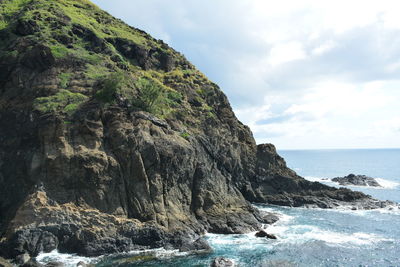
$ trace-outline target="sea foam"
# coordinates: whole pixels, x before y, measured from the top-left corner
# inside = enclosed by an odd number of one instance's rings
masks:
[[[36,258],[39,263],[44,264],[51,262],[58,262],[63,263],[65,267],[76,267],[79,262],[90,263],[95,263],[99,261],[100,257],[96,258],[92,258],[79,256],[74,254],[70,254],[60,253],[56,250],[54,250],[48,253],[40,253]]]
[[[276,225],[268,228],[268,232],[276,235],[280,237],[279,242],[282,243],[305,243],[309,241],[316,240],[323,241],[328,244],[339,245],[364,245],[376,243],[386,241],[393,241],[391,240],[378,235],[370,233],[365,233],[361,232],[351,233],[338,232],[327,230],[322,229],[316,226],[308,225],[293,225],[289,226],[285,225]]]
[[[400,184],[396,182],[388,180],[381,178],[377,178],[375,179],[383,188],[388,189],[392,189],[397,188]]]
[[[159,249],[136,250],[114,254],[106,255],[92,258],[79,256],[74,254],[68,254],[60,253],[56,250],[49,253],[40,253],[37,257],[37,261],[42,264],[45,264],[51,262],[58,262],[63,263],[65,267],[76,267],[79,262],[83,262],[87,264],[95,264],[105,259],[112,257],[119,256],[123,256],[122,260],[116,260],[115,263],[124,262],[124,258],[135,256],[147,255],[151,255],[158,259],[166,259],[174,257],[181,257],[190,255],[188,252],[181,252],[178,250],[167,250],[163,248],[157,248]]]
[[[349,185],[351,187],[359,187],[363,188],[368,187],[366,188],[383,189],[392,189],[397,188],[400,184],[400,183],[385,179],[381,178],[375,178],[375,180],[382,186],[380,187],[363,186]],[[316,182],[324,183],[325,184],[339,186],[339,183],[331,181],[331,179],[324,178],[311,176],[305,176],[304,178],[309,181]]]

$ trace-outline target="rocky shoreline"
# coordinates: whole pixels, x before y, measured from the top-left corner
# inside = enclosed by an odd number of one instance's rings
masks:
[[[185,252],[191,254],[211,253],[212,249],[204,238],[202,234],[183,232],[176,232],[172,234],[166,232],[162,232],[156,227],[149,227],[145,230],[141,229],[141,232],[137,232],[136,237],[133,236],[134,227],[129,234],[129,238],[136,238],[137,242],[134,243],[121,234],[117,236],[104,239],[95,237],[82,248],[87,250],[78,253],[78,255],[89,257],[94,257],[106,255],[117,254],[130,251],[136,251],[162,248],[173,251]],[[46,227],[34,227],[31,229],[25,229],[14,234],[12,242],[18,244],[20,251],[15,249],[8,255],[15,255],[13,262],[19,266],[30,266],[37,267],[54,266],[61,267],[65,265],[60,262],[52,262],[45,264],[40,264],[35,257],[42,252],[50,252],[56,249],[61,253],[77,253],[75,248],[79,248],[80,244],[74,243],[72,249],[68,249],[64,243],[59,243],[60,236],[56,236],[56,233],[71,231],[71,225],[63,224],[56,228]],[[341,202],[342,206],[337,203],[327,208],[341,209],[349,209],[353,210],[360,209],[396,208],[400,209],[399,204],[392,202],[369,199],[365,201],[351,202]],[[257,211],[260,221],[264,226],[273,224],[279,221],[279,216],[274,213]],[[266,232],[261,225],[255,234],[257,238],[277,239],[277,237]],[[11,262],[0,258],[0,264],[6,267],[11,266]],[[311,208],[322,207],[317,203],[314,205],[308,205],[298,206],[304,208]],[[226,266],[214,264],[222,264],[226,261],[219,259],[210,266]],[[118,223],[110,218],[106,218],[106,222],[114,224],[116,228]],[[76,266],[91,266],[90,263],[81,262]],[[87,211],[93,216],[97,211]],[[80,216],[85,216],[83,211],[79,211]],[[141,256],[137,256],[137,260],[141,260]],[[100,219],[95,217],[94,221],[98,221]],[[38,217],[43,216],[38,213]],[[231,262],[228,258],[226,262]]]

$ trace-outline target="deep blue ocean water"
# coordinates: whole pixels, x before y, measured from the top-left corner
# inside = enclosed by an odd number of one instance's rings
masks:
[[[206,237],[214,249],[213,254],[190,256],[176,252],[160,250],[146,252],[149,255],[156,255],[158,259],[147,258],[141,261],[137,261],[138,252],[94,259],[98,266],[208,266],[214,257],[221,256],[233,259],[240,266],[396,266],[400,266],[400,209],[393,210],[385,209],[370,211],[330,210],[278,207],[273,206],[258,206],[258,208],[279,213],[282,219],[275,224],[267,227],[267,232],[272,233],[278,236],[278,240],[271,240],[255,238],[253,233],[242,235],[220,235],[208,234]],[[366,149],[364,150],[315,150],[279,151],[280,155],[284,157],[288,165],[300,175],[314,181],[321,181],[330,185],[338,186],[321,179],[347,175],[351,173],[368,175],[377,179],[385,188],[357,187],[351,189],[362,191],[382,200],[390,200],[400,202],[400,149]],[[41,255],[41,262],[57,259],[75,266],[79,260],[91,260],[70,255],[62,255],[55,252]]]

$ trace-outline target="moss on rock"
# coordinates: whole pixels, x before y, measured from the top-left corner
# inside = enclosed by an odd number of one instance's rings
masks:
[[[33,105],[35,109],[39,111],[44,113],[53,112],[63,112],[69,114],[73,113],[78,108],[80,104],[84,103],[88,98],[88,97],[82,94],[78,93],[74,93],[67,90],[61,90],[54,95],[47,97],[42,97],[36,98]]]

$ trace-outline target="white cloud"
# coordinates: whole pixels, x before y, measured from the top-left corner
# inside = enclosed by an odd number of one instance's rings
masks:
[[[400,112],[400,79],[398,72],[400,68],[400,2],[396,0],[342,0],[332,1],[310,0],[222,0],[218,1],[210,0],[149,0],[143,1],[117,0],[111,1],[93,0],[100,6],[134,26],[141,28],[158,38],[164,39],[175,48],[183,53],[208,76],[220,85],[227,94],[239,118],[251,127],[258,142],[274,142],[281,148],[358,147],[400,147],[400,133],[397,129]]]
[[[312,49],[311,53],[314,55],[321,55],[331,50],[337,46],[338,45],[334,42],[330,40],[320,45],[318,45],[314,48]]]
[[[358,85],[333,82],[323,82],[307,90],[300,99],[296,98],[288,101],[294,103],[277,115],[270,109],[276,104],[266,98],[265,104],[258,107],[252,107],[251,111],[256,114],[264,114],[247,118],[245,113],[238,112],[239,117],[245,120],[253,130],[255,135],[260,142],[275,142],[279,148],[321,148],[344,147],[356,148],[365,147],[395,147],[400,145],[400,114],[398,108],[398,102],[400,98],[400,82],[375,81]]]
[[[368,111],[372,109],[377,109],[385,105],[391,101],[388,96],[381,93],[382,89],[377,82],[367,83],[362,86],[357,86],[353,84],[349,84],[331,81],[325,81],[325,82],[317,84],[307,92],[299,102],[301,104],[294,104],[288,108],[285,112],[289,114],[308,113],[316,117],[322,117],[330,113],[356,118]]]
[[[306,58],[306,55],[304,51],[300,42],[291,42],[289,43],[279,44],[275,46],[270,50],[270,54],[268,60],[268,62],[272,65],[277,65],[291,61],[298,60]]]
[[[254,124],[259,121],[265,119],[267,119],[273,117],[273,115],[271,111],[270,110],[270,106],[269,104],[257,107],[250,107],[242,109],[236,111],[236,116],[241,117],[249,119],[248,123]]]

